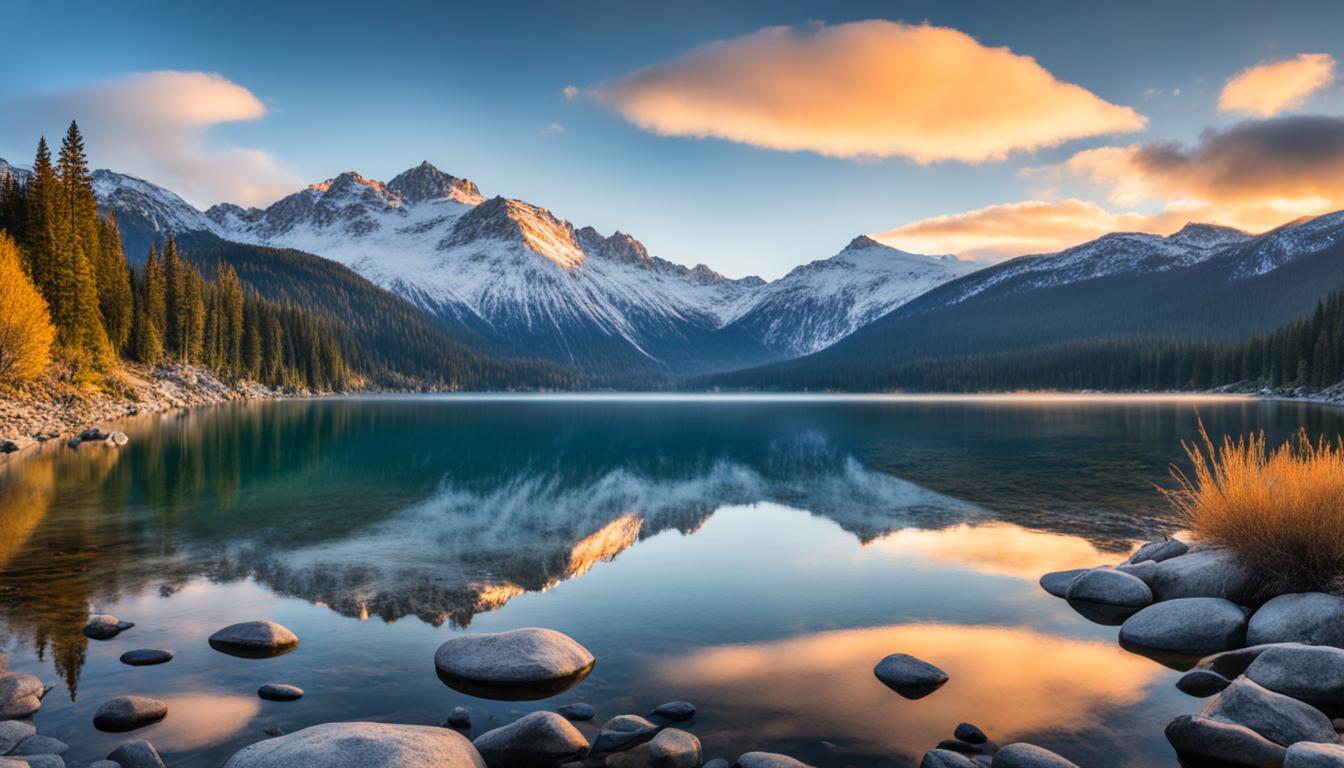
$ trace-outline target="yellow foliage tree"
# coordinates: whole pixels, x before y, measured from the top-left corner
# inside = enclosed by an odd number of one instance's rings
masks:
[[[46,302],[22,267],[19,250],[16,244],[4,231],[0,230],[0,384],[14,385],[30,380],[44,371],[50,362],[50,353],[55,334]]]

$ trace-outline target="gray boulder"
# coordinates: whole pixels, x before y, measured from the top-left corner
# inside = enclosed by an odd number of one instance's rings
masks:
[[[553,712],[540,711],[531,713],[510,724],[486,732],[474,740],[474,745],[489,768],[531,768],[535,766],[554,765],[583,756],[588,750],[588,743],[584,736],[565,718]]]
[[[881,660],[873,670],[877,679],[902,696],[908,699],[918,699],[931,694],[947,682],[949,677],[943,670],[929,663],[907,654],[894,653]]]
[[[66,743],[55,738],[39,734],[35,734],[24,740],[8,753],[12,756],[49,755],[63,755],[70,749]]]
[[[563,633],[543,628],[523,628],[504,632],[465,634],[452,638],[441,645],[435,655],[435,667],[442,680],[466,692],[475,693],[474,687],[481,686],[487,689],[481,693],[492,698],[542,698],[564,690],[581,680],[593,667],[595,659],[587,649]],[[520,695],[489,695],[491,688],[517,691]],[[537,695],[527,695],[527,691],[535,691]]]
[[[115,616],[104,614],[96,614],[90,616],[83,630],[83,634],[91,639],[100,640],[107,640],[115,637],[122,632],[133,627],[135,623],[119,621]]]
[[[1232,553],[1219,549],[1203,549],[1193,551],[1162,561],[1152,575],[1149,583],[1157,601],[1194,597],[1216,597],[1239,603],[1251,602],[1258,588],[1258,581],[1251,572],[1242,565]]]
[[[1142,609],[1124,622],[1119,635],[1121,643],[1141,649],[1188,656],[1202,656],[1239,647],[1244,644],[1247,621],[1246,613],[1241,607],[1225,599],[1209,597],[1174,598]]]
[[[36,728],[30,723],[19,720],[0,721],[0,756],[9,753],[23,741],[36,734]]]
[[[1115,567],[1116,571],[1132,575],[1149,584],[1159,568],[1159,564],[1151,560],[1147,560],[1140,563],[1133,564],[1129,563],[1123,563]]]
[[[1147,562],[1160,562],[1186,554],[1189,550],[1189,546],[1182,541],[1171,538],[1144,543],[1130,557],[1126,562],[1130,564],[1137,564]]]
[[[1209,702],[1199,714],[1204,718],[1247,727],[1270,741],[1285,747],[1301,741],[1325,742],[1333,743],[1339,740],[1330,719],[1314,707],[1284,695],[1273,692],[1244,677],[1236,680],[1225,690]]]
[[[465,708],[459,706],[452,709],[446,719],[445,724],[447,727],[458,728],[470,728],[471,724],[470,712]]]
[[[1200,698],[1206,698],[1222,691],[1231,684],[1231,680],[1210,669],[1194,669],[1184,674],[1176,683],[1177,688],[1188,695]]]
[[[1079,768],[1076,764],[1049,750],[1028,743],[1014,743],[1002,747],[995,755],[992,762],[992,768]]]
[[[1273,646],[1268,644],[1234,649],[1210,655],[1200,660],[1196,666],[1199,669],[1206,669],[1214,671],[1229,679],[1234,678],[1244,673],[1251,663],[1265,650]]]
[[[121,663],[133,666],[141,666],[162,664],[172,660],[174,652],[163,649],[136,649],[123,653],[120,657]]]
[[[1282,768],[1344,768],[1344,745],[1303,742],[1291,746],[1287,751]]]
[[[736,768],[813,768],[807,764],[790,757],[784,755],[773,753],[755,751],[740,755],[734,764]]]
[[[593,719],[596,714],[596,710],[589,704],[579,702],[563,705],[557,708],[557,712],[568,719],[575,721],[588,721]]]
[[[653,739],[628,750],[615,753],[606,758],[605,765],[609,768],[697,768],[701,765],[702,753],[700,741],[693,734],[674,728],[667,728],[658,733]]]
[[[485,762],[465,737],[453,730],[429,726],[353,722],[320,724],[291,734],[264,740],[240,750],[229,759],[224,768],[485,768]]]
[[[963,742],[974,745],[985,744],[988,740],[986,734],[978,727],[973,724],[964,722],[959,724],[954,730],[954,737]]]
[[[731,766],[726,759],[720,758],[715,758],[704,763],[700,768],[731,768]]]
[[[246,658],[266,658],[281,655],[293,650],[299,643],[298,637],[287,628],[275,622],[267,620],[258,620],[234,624],[224,628],[211,635],[208,641],[212,648],[230,655]]]
[[[0,757],[0,768],[10,768],[10,764],[14,764],[14,768],[65,768],[65,762],[60,755],[33,755]]]
[[[0,720],[22,718],[30,716],[39,710],[46,690],[42,682],[35,676],[11,672],[0,674]]]
[[[965,754],[951,750],[938,748],[925,753],[919,764],[920,768],[977,768],[977,764],[972,758]]]
[[[627,714],[613,717],[602,725],[590,751],[594,756],[622,750],[649,741],[663,728],[642,717],[635,715]]]
[[[1344,650],[1332,647],[1291,643],[1269,646],[1259,653],[1246,669],[1245,676],[1268,690],[1300,700],[1320,705],[1338,705],[1344,702]]]
[[[121,745],[108,755],[107,759],[123,768],[165,768],[164,763],[154,746],[148,741],[141,739],[128,742]]]
[[[105,759],[97,760],[88,764],[83,768],[122,768],[119,764],[113,761]]]
[[[1153,596],[1151,590],[1143,580],[1131,574],[1112,569],[1092,569],[1082,574],[1072,581],[1066,593],[1066,598],[1071,601],[1085,601],[1125,607],[1139,608],[1152,604]]]
[[[651,711],[651,715],[675,722],[684,722],[694,717],[696,709],[692,703],[685,701],[673,701],[658,706]]]
[[[167,705],[159,700],[141,696],[120,696],[104,702],[95,713],[93,720],[94,726],[100,730],[112,732],[123,732],[133,730],[159,721],[167,715]]]
[[[1068,588],[1074,579],[1092,569],[1081,568],[1047,573],[1040,577],[1039,584],[1043,589],[1054,596],[1062,598],[1066,596]]]
[[[297,700],[303,697],[304,693],[303,689],[293,685],[278,683],[267,683],[259,687],[257,693],[260,698],[265,700],[285,702]]]
[[[1344,597],[1325,593],[1313,592],[1280,595],[1269,600],[1251,617],[1247,633],[1247,643],[1252,644],[1295,642],[1344,648]]]
[[[1183,715],[1170,722],[1165,730],[1166,737],[1178,754],[1195,756],[1220,761],[1225,764],[1255,768],[1279,768],[1283,765],[1286,752],[1285,748],[1266,739],[1247,727],[1190,715]]]

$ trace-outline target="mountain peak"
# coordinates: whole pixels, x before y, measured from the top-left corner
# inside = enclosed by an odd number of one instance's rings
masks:
[[[886,248],[890,247],[865,234],[861,234],[850,241],[844,250],[861,250],[875,247]]]
[[[474,205],[481,203],[484,199],[478,188],[472,181],[443,172],[426,160],[418,165],[399,174],[388,183],[387,187],[404,201],[414,204],[430,201],[447,199]]]
[[[1251,236],[1247,233],[1231,227],[1208,223],[1188,222],[1177,232],[1165,238],[1170,241],[1197,247],[1205,248],[1223,245],[1232,242],[1249,239]]]
[[[459,219],[450,235],[439,243],[440,250],[484,240],[493,240],[520,243],[535,253],[567,269],[573,269],[583,263],[585,257],[573,229],[568,223],[558,219],[548,210],[520,201],[497,196],[477,205]]]
[[[323,193],[325,195],[341,195],[353,192],[362,194],[367,190],[372,190],[379,193],[386,193],[386,188],[383,183],[366,177],[354,171],[346,171],[331,179],[308,186],[308,189]]]

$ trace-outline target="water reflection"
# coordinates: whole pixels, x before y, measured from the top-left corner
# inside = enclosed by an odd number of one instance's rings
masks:
[[[696,697],[751,711],[750,732],[729,734],[730,740],[823,740],[843,732],[854,740],[847,749],[874,754],[915,754],[947,737],[958,722],[977,723],[1002,744],[1042,731],[1059,732],[1091,728],[1110,711],[1140,703],[1160,672],[1155,666],[1116,647],[1112,642],[1065,638],[1022,627],[945,624],[908,624],[814,633],[766,643],[712,647],[664,662],[660,668],[666,685],[693,692]],[[916,702],[907,702],[889,691],[871,672],[875,662],[891,652],[908,653],[936,664],[951,676],[945,687]],[[779,706],[783,702],[806,702],[803,708]]]

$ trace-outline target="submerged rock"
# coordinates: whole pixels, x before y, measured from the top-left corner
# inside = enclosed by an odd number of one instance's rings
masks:
[[[978,727],[970,723],[961,723],[954,729],[954,737],[963,742],[974,745],[978,745],[986,743],[988,739],[985,733]]]
[[[1200,669],[1208,669],[1216,672],[1229,679],[1234,678],[1244,673],[1251,663],[1265,650],[1274,646],[1270,645],[1258,645],[1234,649],[1210,655],[1199,661],[1196,666]]]
[[[1221,761],[1226,764],[1256,768],[1278,768],[1283,765],[1286,752],[1285,748],[1266,739],[1254,731],[1244,726],[1213,720],[1199,716],[1183,715],[1170,722],[1165,730],[1166,737],[1178,754],[1195,756]]]
[[[1071,601],[1082,601],[1134,608],[1141,608],[1152,603],[1153,595],[1148,585],[1141,579],[1129,573],[1112,569],[1100,568],[1087,571],[1072,581],[1066,593],[1066,598]]]
[[[1283,768],[1344,768],[1344,745],[1303,742],[1294,745],[1287,750],[1283,764]]]
[[[469,741],[456,731],[429,726],[353,722],[315,725],[291,734],[265,740],[244,748],[230,758],[225,768],[390,768],[485,768],[486,764]]]
[[[168,709],[165,703],[156,699],[140,696],[120,696],[104,702],[95,713],[93,720],[95,727],[102,731],[119,732],[130,731],[156,722],[164,718],[167,714]]]
[[[1244,643],[1247,620],[1246,612],[1239,606],[1222,598],[1201,597],[1197,598],[1180,598],[1157,603],[1142,609],[1124,622],[1119,635],[1122,644],[1152,651],[1189,656],[1202,656],[1239,647]]]
[[[271,701],[294,701],[303,697],[304,691],[295,685],[276,683],[267,683],[259,687],[257,693],[260,698]]]
[[[1249,603],[1259,588],[1258,581],[1250,571],[1242,565],[1231,552],[1219,549],[1204,549],[1190,552],[1162,561],[1154,572],[1149,582],[1156,600],[1161,601],[1192,597],[1221,598],[1238,603]]]
[[[212,648],[227,654],[245,658],[267,658],[288,653],[299,645],[299,638],[287,628],[275,622],[267,620],[258,620],[234,624],[224,628],[211,635],[208,641]]]
[[[510,724],[486,732],[473,741],[474,745],[489,768],[531,768],[535,766],[554,765],[571,759],[584,757],[588,750],[588,741],[568,720],[553,712],[540,711],[531,713]]]
[[[881,660],[874,669],[874,674],[879,680],[905,698],[914,700],[929,695],[947,682],[950,678],[943,670],[929,663],[907,654],[894,653]]]
[[[1247,633],[1247,643],[1254,644],[1295,642],[1344,648],[1344,598],[1324,592],[1282,594],[1268,601],[1254,613],[1250,620]]]
[[[496,633],[465,634],[451,639],[441,645],[435,655],[435,666],[441,679],[452,687],[470,694],[499,699],[527,699],[544,698],[569,688],[588,674],[596,661],[587,649],[563,633],[544,628],[525,628]]]
[[[27,717],[37,712],[41,706],[41,701],[47,689],[39,679],[31,675],[16,673],[2,673],[0,677],[0,720],[14,719]]]
[[[133,627],[135,623],[119,621],[115,616],[103,614],[98,614],[90,616],[83,630],[83,634],[91,639],[100,640],[107,640],[115,637],[122,632]]]
[[[1188,695],[1200,698],[1206,698],[1220,692],[1225,689],[1231,684],[1231,680],[1210,669],[1195,669],[1184,674],[1176,683],[1177,688]]]
[[[614,753],[605,759],[605,765],[609,768],[699,768],[702,760],[701,742],[694,735],[672,727],[661,731],[651,740],[625,751]]]
[[[1013,743],[1003,747],[995,754],[992,764],[994,768],[1079,768],[1076,764],[1055,753],[1035,745],[1024,743]]]
[[[465,708],[460,706],[452,709],[446,719],[445,724],[447,727],[464,729],[471,727],[471,720],[469,711]]]
[[[124,768],[165,768],[164,763],[154,746],[148,741],[142,739],[124,743],[108,755],[107,759]]]
[[[1338,648],[1292,643],[1265,647],[1244,670],[1245,677],[1269,690],[1303,701],[1320,705],[1338,705],[1344,702],[1344,651]]]
[[[651,739],[663,728],[642,717],[630,714],[612,717],[602,725],[590,751],[593,755],[597,755],[624,750]]]
[[[1074,569],[1047,573],[1040,577],[1039,584],[1043,589],[1054,596],[1062,598],[1066,596],[1069,586],[1077,577],[1090,570],[1086,568]]]
[[[1287,696],[1273,692],[1244,677],[1238,679],[1205,706],[1199,716],[1212,720],[1244,726],[1272,742],[1285,747],[1301,741],[1335,742],[1339,740],[1330,719],[1314,707]]]
[[[576,721],[588,721],[593,719],[596,715],[596,711],[591,705],[584,703],[571,703],[557,707],[557,712],[568,719]]]
[[[765,752],[750,752],[739,756],[735,764],[736,768],[812,768],[812,766],[785,755]]]
[[[684,722],[694,717],[696,709],[692,703],[684,701],[675,701],[662,704],[652,710],[650,715],[660,717],[675,722]]]
[[[171,661],[174,656],[173,652],[165,649],[137,649],[123,653],[120,657],[120,661],[124,664],[135,666],[157,665]]]
[[[1139,547],[1126,562],[1130,564],[1137,564],[1147,562],[1160,562],[1186,554],[1189,550],[1189,546],[1180,540],[1173,538],[1169,538],[1146,543]]]

